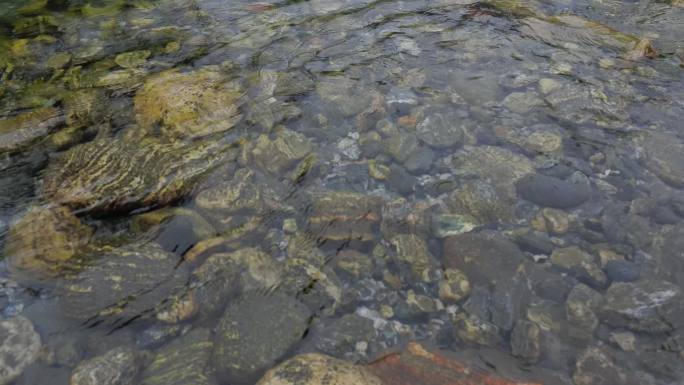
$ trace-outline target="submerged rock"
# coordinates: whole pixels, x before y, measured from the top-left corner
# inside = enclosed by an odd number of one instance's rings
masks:
[[[288,247],[289,258],[284,265],[283,281],[279,288],[284,293],[298,299],[312,309],[318,309],[324,314],[333,314],[342,298],[342,283],[330,266],[325,266],[325,260],[314,260],[324,256],[315,254],[317,250],[293,252],[293,247]]]
[[[379,385],[383,385],[383,382],[362,366],[357,365],[328,356],[314,353],[310,353],[293,357],[267,372],[256,385]]]
[[[454,170],[459,176],[466,177],[473,177],[481,179],[488,179],[498,190],[503,192],[505,197],[515,197],[514,184],[523,177],[533,172],[533,163],[525,156],[516,154],[504,148],[492,146],[479,146],[475,147],[467,146],[453,155],[452,164]]]
[[[579,280],[593,287],[598,288],[604,287],[607,282],[607,278],[605,274],[601,269],[593,256],[585,252],[578,247],[574,246],[557,249],[551,255],[550,260],[553,265],[572,274]]]
[[[471,287],[467,276],[461,271],[457,269],[449,268],[443,272],[443,276],[438,283],[439,297],[442,301],[449,302],[459,302],[470,296]]]
[[[574,385],[620,385],[628,383],[626,375],[623,370],[616,366],[611,357],[605,352],[603,348],[593,347],[584,351],[578,358],[573,376]]]
[[[284,129],[277,132],[272,138],[264,134],[258,137],[250,154],[256,164],[265,170],[279,176],[284,172],[293,167],[296,162],[304,158],[311,153],[313,149],[311,143],[307,137],[299,133]]]
[[[120,138],[113,140],[109,138],[101,138],[72,148],[64,153],[49,165],[44,175],[43,195],[47,198],[71,208],[93,213],[102,213],[133,210],[137,208],[171,203],[187,194],[206,173],[220,164],[226,157],[227,145],[217,142],[201,142],[185,145],[181,143],[163,143],[152,140],[137,141]]]
[[[672,135],[652,132],[642,143],[644,150],[644,157],[643,161],[646,167],[666,183],[676,187],[684,187],[684,157],[684,141]]]
[[[418,138],[432,147],[441,148],[454,146],[462,143],[464,135],[464,129],[461,127],[463,119],[457,114],[449,113],[432,113],[425,116],[418,124],[416,130]]]
[[[352,240],[369,241],[375,238],[376,229],[380,222],[382,199],[372,195],[350,192],[328,192],[315,194],[312,200],[312,212],[309,218],[309,223],[312,231],[322,238],[332,240]]]
[[[391,353],[372,362],[368,367],[370,371],[380,378],[384,385],[413,385],[417,384],[428,385],[458,384],[469,385],[483,384],[500,385],[541,385],[541,381],[517,380],[506,378],[502,374],[479,367],[479,365],[458,358],[454,355],[446,351],[428,348],[416,342],[411,342],[401,352]],[[498,367],[496,372],[500,372]]]
[[[630,283],[613,283],[608,289],[605,296],[605,303],[600,312],[600,317],[603,322],[615,327],[626,328],[634,331],[655,333],[671,331],[678,325],[682,325],[682,315],[684,315],[684,297],[679,287],[668,282],[654,279]]]
[[[116,56],[114,60],[116,64],[123,68],[132,68],[139,67],[144,65],[147,59],[151,55],[151,51],[147,50],[142,50],[138,51],[134,51],[122,53]]]
[[[507,191],[499,189],[493,184],[486,180],[467,180],[457,189],[452,192],[447,198],[446,203],[450,210],[456,213],[465,214],[473,217],[481,224],[486,224],[494,222],[508,222],[512,220],[514,216],[514,201]]]
[[[515,244],[497,234],[491,233],[468,233],[445,238],[443,263],[446,267],[455,268],[463,271],[473,284],[481,284],[506,281],[515,275],[519,265],[525,260],[524,256]]]
[[[79,262],[74,259],[79,252],[88,242],[93,232],[91,228],[84,224],[66,208],[62,206],[52,207],[41,207],[35,206],[26,211],[11,227],[7,236],[4,252],[9,270],[16,274],[25,274],[38,278],[43,278],[59,274],[62,269],[78,268]]]
[[[174,255],[166,252],[154,244],[132,244],[123,247],[103,252],[91,265],[85,266],[79,274],[72,278],[67,278],[60,284],[59,292],[62,296],[64,311],[68,316],[94,323],[102,322],[123,323],[128,320],[153,314],[158,306],[174,294],[182,291],[188,275],[183,266],[178,267],[178,258]]]
[[[544,207],[549,207],[563,209],[576,207],[589,200],[592,191],[588,179],[583,174],[576,172],[571,177],[566,180],[540,174],[533,174],[525,177],[519,180],[516,185],[518,194],[524,199]]]
[[[82,362],[73,370],[70,381],[70,385],[133,385],[140,368],[139,358],[137,352],[128,347],[119,347],[109,351],[103,355],[92,358]]]
[[[228,130],[234,126],[241,118],[238,107],[239,100],[243,92],[237,84],[226,81],[225,77],[220,72],[205,68],[192,72],[182,73],[176,70],[170,70],[150,77],[135,96],[135,108],[138,122],[142,128],[151,129],[157,124],[161,124],[160,131],[166,136],[173,138],[196,138]]]
[[[535,230],[557,235],[562,235],[568,232],[570,225],[570,218],[564,211],[550,208],[544,208],[536,217],[531,220],[531,225]]]
[[[428,249],[427,244],[424,239],[414,234],[402,234],[392,238],[390,242],[396,250],[396,260],[398,264],[406,267],[415,280],[429,282],[434,279],[434,271],[436,264],[434,258]]]
[[[34,329],[33,323],[23,316],[17,316],[9,319],[0,320],[0,385],[8,385],[21,375],[24,370],[37,359],[42,345],[40,336]]]
[[[586,285],[580,283],[573,288],[569,294],[565,304],[566,318],[572,327],[569,331],[570,336],[581,340],[588,341],[593,337],[594,331],[599,324],[599,320],[595,313],[599,307],[603,299],[601,294]]]
[[[217,383],[210,376],[209,362],[214,343],[210,331],[205,329],[195,329],[174,340],[157,351],[152,361],[143,371],[140,385],[213,385]]]
[[[241,384],[250,383],[258,378],[261,373],[270,367],[301,339],[308,327],[310,312],[303,304],[293,298],[275,294],[250,294],[232,303],[226,310],[217,327],[216,345],[213,354],[213,363],[218,373],[232,383]]]
[[[197,206],[209,213],[219,211],[224,214],[237,213],[259,213],[265,210],[270,206],[274,206],[277,199],[275,191],[269,188],[264,181],[259,180],[259,176],[255,171],[244,168],[236,171],[231,180],[223,182],[217,185],[200,192],[195,199]]]
[[[56,109],[49,106],[20,114],[11,118],[0,119],[0,153],[17,151],[39,139],[45,137],[55,128],[64,123],[65,117]]]
[[[330,354],[336,357],[343,357],[349,359],[362,359],[366,358],[367,350],[368,346],[378,338],[373,319],[367,318],[353,313],[345,315],[331,323],[320,328],[320,332],[314,337],[316,348],[323,353]]]
[[[202,315],[209,316],[223,310],[226,300],[240,293],[258,290],[269,290],[276,287],[282,281],[282,269],[271,256],[256,248],[245,248],[229,253],[220,253],[211,255],[203,264],[194,271],[192,277],[195,288],[195,294],[201,307],[200,311]]]
[[[461,313],[456,316],[454,324],[454,329],[455,337],[461,341],[467,344],[490,347],[496,347],[502,344],[503,340],[499,327],[475,315],[469,314]]]
[[[563,142],[562,131],[560,127],[555,125],[540,124],[532,126],[518,127],[499,126],[495,128],[495,134],[499,137],[522,148],[525,152],[533,155],[540,154],[555,154],[561,151]],[[541,79],[545,81],[550,79]]]
[[[516,323],[511,334],[511,346],[512,354],[517,357],[526,364],[533,364],[538,361],[541,353],[541,346],[540,339],[541,329],[536,323],[525,320],[519,320]]]

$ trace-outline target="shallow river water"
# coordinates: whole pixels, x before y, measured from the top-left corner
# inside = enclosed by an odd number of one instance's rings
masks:
[[[307,0],[1,0],[0,5],[0,385],[324,385],[646,385],[684,384],[684,4],[683,0]]]

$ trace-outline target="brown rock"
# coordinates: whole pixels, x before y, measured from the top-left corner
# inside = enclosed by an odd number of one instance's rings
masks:
[[[303,354],[292,358],[267,372],[257,385],[382,385],[381,381],[375,376],[369,372],[366,368],[327,356],[319,354]]]

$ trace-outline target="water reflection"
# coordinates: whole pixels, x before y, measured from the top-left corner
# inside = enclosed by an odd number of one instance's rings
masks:
[[[386,384],[675,384],[684,380],[684,254],[684,142],[679,123],[684,113],[683,47],[684,9],[680,0],[621,2],[486,0],[229,2],[214,0],[31,0],[0,3],[0,308],[0,384]]]

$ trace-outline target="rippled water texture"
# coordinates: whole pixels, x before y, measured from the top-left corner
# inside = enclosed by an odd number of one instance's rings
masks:
[[[0,0],[0,385],[456,385],[680,385],[684,383],[684,4],[681,0],[408,0],[265,0]]]

